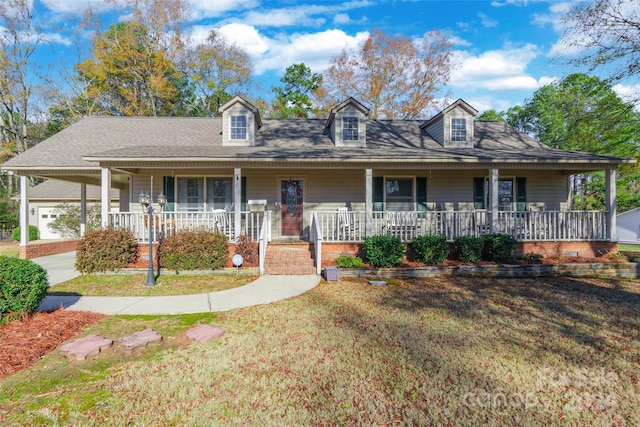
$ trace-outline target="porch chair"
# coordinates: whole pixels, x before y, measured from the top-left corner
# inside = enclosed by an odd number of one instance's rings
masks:
[[[337,211],[338,221],[338,232],[339,234],[338,239],[355,240],[359,240],[359,225],[358,221],[355,221],[353,216],[350,212],[348,207],[339,207]]]
[[[225,209],[212,209],[213,217],[214,227],[216,231],[225,234],[230,235],[231,225],[228,220],[228,216]]]

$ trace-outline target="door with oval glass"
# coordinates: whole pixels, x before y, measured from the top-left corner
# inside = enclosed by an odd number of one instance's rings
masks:
[[[303,229],[303,180],[281,180],[281,236],[290,236],[301,237]]]

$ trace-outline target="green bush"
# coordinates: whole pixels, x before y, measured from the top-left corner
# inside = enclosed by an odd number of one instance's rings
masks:
[[[454,240],[458,255],[458,259],[463,262],[478,263],[482,259],[483,241],[481,238],[473,236],[457,236]]]
[[[401,264],[406,249],[400,238],[394,236],[378,235],[376,236],[371,236],[364,239],[363,245],[366,255],[367,260],[371,266],[378,267],[393,267]]]
[[[39,231],[37,227],[33,225],[29,225],[29,241],[34,241],[39,239]],[[20,241],[21,237],[21,227],[17,226],[12,232],[12,240],[15,241]]]
[[[10,315],[30,314],[36,311],[41,301],[46,295],[48,288],[47,272],[39,265],[29,260],[24,260],[11,257],[0,256],[0,323],[4,323]]]
[[[126,268],[129,264],[137,261],[139,252],[137,241],[131,232],[127,230],[110,228],[106,229],[87,232],[79,242],[77,246],[75,267],[77,271],[84,273],[89,273],[111,271],[115,271],[119,269]]]
[[[446,239],[446,236],[442,235],[426,235],[417,237],[412,240],[412,247],[417,260],[427,264],[438,264],[446,261],[449,254],[449,246]]]
[[[517,243],[516,239],[509,235],[501,234],[491,234],[482,236],[483,246],[482,256],[484,260],[500,263],[511,263],[514,259],[513,255]]]
[[[537,264],[542,263],[543,256],[541,254],[533,253],[526,253],[522,255],[521,254],[520,260],[528,263],[532,263]]]
[[[179,232],[162,240],[158,249],[159,263],[160,267],[175,271],[194,270],[198,269],[211,270],[219,269],[225,267],[229,258],[228,243],[228,237],[224,234],[203,229],[198,229]]]
[[[343,255],[336,258],[335,262],[338,267],[343,268],[360,268],[364,265],[364,261],[360,257]]]
[[[79,205],[70,204],[66,202],[55,206],[56,219],[51,222],[48,226],[50,230],[65,238],[71,238],[75,239],[80,237],[80,228],[81,209]],[[101,228],[101,206],[98,204],[87,205],[86,214],[86,231],[96,230]]]

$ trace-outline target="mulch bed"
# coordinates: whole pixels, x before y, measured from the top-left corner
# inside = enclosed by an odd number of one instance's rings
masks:
[[[65,341],[75,336],[88,325],[103,319],[106,315],[95,313],[59,309],[50,313],[42,312],[16,320],[0,326],[0,378],[14,373],[31,365],[53,350]]]

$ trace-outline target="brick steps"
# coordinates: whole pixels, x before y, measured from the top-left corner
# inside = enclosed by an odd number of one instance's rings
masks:
[[[269,245],[266,253],[265,264],[265,273],[276,275],[300,275],[315,274],[316,270],[312,251],[310,245]]]

